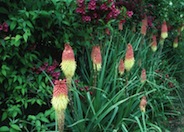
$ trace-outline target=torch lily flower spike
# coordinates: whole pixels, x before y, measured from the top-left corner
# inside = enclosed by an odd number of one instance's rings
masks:
[[[53,95],[51,102],[52,105],[55,110],[57,119],[58,120],[58,124],[59,132],[63,132],[64,130],[64,121],[65,117],[64,113],[67,107],[68,101],[69,103],[68,94],[68,89],[66,83],[66,81],[64,80],[56,80],[54,84]]]
[[[168,30],[166,21],[165,20],[162,24],[161,31],[161,38],[166,39],[168,36]]]
[[[176,37],[173,43],[173,48],[177,48],[178,46],[178,37]]]
[[[71,46],[67,43],[66,42],[63,53],[62,54],[62,61],[60,65],[63,72],[67,80],[67,84],[68,82],[70,85],[71,81],[71,80],[74,75],[76,68],[76,63],[73,50]]]
[[[144,69],[142,69],[141,76],[141,83],[145,83],[146,81],[146,70]]]
[[[100,71],[101,69],[102,62],[102,58],[101,53],[100,46],[93,46],[91,54],[91,58],[93,63],[93,69],[96,71]]]
[[[121,77],[124,73],[124,68],[125,70],[123,59],[120,59],[119,65],[118,69],[119,67],[119,73]]]
[[[146,107],[147,103],[146,96],[143,96],[140,102],[140,105],[139,106],[141,111],[144,112],[146,111]]]
[[[125,69],[128,71],[130,71],[134,64],[134,60],[135,62],[134,58],[134,54],[133,49],[131,44],[129,43],[127,47],[125,58],[124,65],[125,65]]]
[[[151,48],[154,53],[157,49],[157,44],[156,35],[153,35],[152,38]]]

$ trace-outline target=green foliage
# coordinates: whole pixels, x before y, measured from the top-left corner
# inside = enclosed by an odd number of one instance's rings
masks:
[[[174,107],[174,103],[177,99],[178,95],[179,86],[176,80],[175,80],[171,71],[175,66],[162,61],[164,56],[168,51],[162,50],[161,46],[156,53],[152,52],[149,45],[149,40],[141,41],[143,38],[138,34],[134,34],[125,30],[124,32],[120,33],[113,32],[112,37],[108,38],[100,44],[102,51],[102,70],[97,75],[96,83],[94,83],[94,77],[96,73],[93,70],[90,55],[90,47],[84,47],[85,54],[78,59],[81,60],[79,64],[80,68],[80,79],[84,83],[75,83],[71,90],[71,98],[67,113],[66,114],[66,121],[67,123],[66,130],[79,131],[88,131],[92,130],[99,131],[137,131],[152,131],[150,130],[160,131],[165,130],[164,123],[167,123],[167,117],[172,116],[176,116],[180,113]],[[119,59],[125,57],[126,46],[129,41],[133,46],[136,61],[134,66],[130,73],[126,72],[123,77],[119,77],[118,70]],[[147,112],[142,115],[139,109],[140,98],[145,95],[148,99]],[[147,73],[147,80],[145,84],[140,83],[140,76],[142,68],[145,68]],[[85,93],[81,88],[84,84],[88,86],[88,89]],[[167,84],[173,83],[174,88]],[[87,66],[90,70],[85,70]]]

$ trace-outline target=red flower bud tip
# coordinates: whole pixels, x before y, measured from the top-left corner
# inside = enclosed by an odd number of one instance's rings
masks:
[[[177,48],[178,46],[178,37],[176,37],[173,43],[173,48]]]
[[[152,38],[151,48],[154,53],[157,49],[157,44],[156,35],[153,35]]]
[[[141,76],[141,83],[145,83],[146,81],[146,77],[147,79],[146,74],[146,70],[144,69],[142,69]]]
[[[128,44],[126,53],[125,58],[124,65],[125,63],[125,69],[128,71],[130,71],[134,64],[134,54],[133,49],[131,44]]]
[[[63,72],[66,78],[70,78],[71,79],[74,75],[76,68],[76,64],[74,54],[72,47],[68,44],[65,44],[65,46],[64,50],[62,54],[62,61],[60,65]]]
[[[100,46],[95,46],[92,48],[91,57],[93,64],[93,66],[94,70],[99,71],[101,70],[102,59],[101,55]]]
[[[146,107],[147,103],[146,96],[143,96],[140,102],[140,105],[139,106],[141,111],[144,112],[146,111]]]
[[[161,38],[165,39],[166,38],[168,37],[168,30],[166,21],[164,21],[161,28]]]
[[[127,21],[123,20],[120,20],[118,26],[119,30],[123,30],[123,24]]]
[[[121,77],[124,73],[124,68],[125,70],[124,65],[124,63],[122,59],[120,59],[119,68],[119,73]]]
[[[68,97],[68,89],[66,83],[66,81],[64,80],[56,80],[55,83],[53,91],[53,97],[51,101],[53,108],[58,112],[65,110],[67,108],[68,100],[69,102]]]
[[[108,36],[109,35],[111,34],[109,29],[107,28],[106,27],[105,32]]]
[[[142,21],[141,30],[141,35],[142,33],[145,37],[146,33],[146,32],[148,24],[147,17],[145,17]]]

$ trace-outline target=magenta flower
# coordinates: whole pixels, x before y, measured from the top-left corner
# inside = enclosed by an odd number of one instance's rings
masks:
[[[57,80],[59,78],[60,74],[60,72],[54,72],[53,74],[52,72],[52,77],[56,79]]]
[[[90,22],[91,21],[91,17],[89,16],[82,16],[82,20],[85,22]]]
[[[101,5],[100,8],[102,10],[106,10],[104,11],[108,10],[108,7],[105,3]]]
[[[85,10],[84,7],[80,7],[76,9],[76,12],[81,14],[85,14]]]
[[[120,10],[116,9],[115,9],[111,12],[113,12],[113,16],[116,17],[120,14]]]
[[[128,17],[132,17],[133,13],[133,11],[127,11],[126,13]]]
[[[54,72],[54,71],[56,67],[57,66],[50,66],[47,68],[47,72],[50,73]]]
[[[52,65],[57,67],[58,66],[60,65],[58,63],[55,59],[52,64]]]
[[[5,21],[3,24],[3,30],[4,32],[8,32],[8,25]]]
[[[84,5],[84,0],[77,0],[78,6],[80,7]]]
[[[47,66],[43,65],[38,69],[41,71],[47,70],[46,69]]]
[[[88,9],[91,10],[95,10],[96,8],[96,1],[94,0],[90,0],[89,4],[88,5]]]
[[[0,31],[3,30],[3,25],[0,25]]]
[[[47,67],[48,66],[48,62],[45,62],[44,65],[45,66]]]
[[[153,26],[153,22],[154,18],[151,16],[149,16],[147,17],[148,21],[147,19],[148,25],[148,26],[152,27]]]

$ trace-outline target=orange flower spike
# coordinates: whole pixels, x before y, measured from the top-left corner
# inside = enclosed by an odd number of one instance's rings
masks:
[[[66,42],[64,50],[62,54],[62,61],[60,65],[62,70],[64,74],[67,79],[70,78],[72,78],[74,75],[76,68],[76,63],[73,50],[71,46],[67,43]]]
[[[177,48],[178,46],[178,37],[176,37],[173,43],[173,48]]]
[[[93,69],[96,71],[100,71],[101,70],[102,60],[100,46],[93,46],[91,54],[91,58],[93,63]]]
[[[142,21],[141,30],[141,35],[142,33],[145,37],[146,33],[148,24],[147,19],[147,17],[145,17]]]
[[[127,49],[125,57],[124,65],[126,70],[129,71],[130,71],[134,64],[134,60],[135,62],[134,58],[134,54],[133,49],[131,44],[129,43],[127,47]]]
[[[157,42],[156,35],[153,35],[152,38],[151,48],[154,53],[157,49]]]
[[[69,101],[68,96],[68,89],[66,83],[66,81],[64,80],[56,80],[54,84],[53,95],[51,102],[52,105],[55,110],[57,119],[59,132],[63,132],[64,130],[64,124],[65,116],[64,112],[66,109]]]
[[[141,76],[141,83],[145,83],[146,81],[146,77],[147,79],[146,74],[146,70],[144,69],[142,69]]]
[[[139,106],[141,111],[144,112],[146,111],[146,107],[147,103],[146,96],[143,96],[140,102],[140,105]]]
[[[166,21],[165,20],[162,24],[161,31],[161,38],[165,39],[166,38],[168,37],[168,30]]]
[[[118,23],[118,28],[119,30],[123,30],[123,23],[121,22]]]
[[[119,73],[121,77],[124,73],[124,69],[125,69],[123,60],[121,59],[120,58],[119,69]]]
[[[60,112],[66,109],[67,107],[68,101],[69,103],[68,94],[68,89],[66,83],[66,81],[64,80],[56,80],[55,83],[53,91],[53,96],[51,101],[52,105],[56,112]]]

